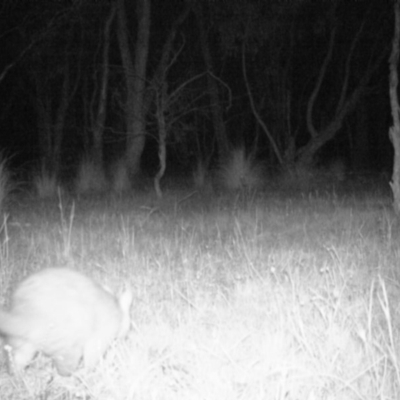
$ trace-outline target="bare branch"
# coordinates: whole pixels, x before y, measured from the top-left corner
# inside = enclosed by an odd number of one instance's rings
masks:
[[[337,114],[341,108],[342,108],[344,104],[349,82],[350,76],[350,67],[354,52],[359,41],[366,22],[365,18],[362,24],[361,24],[359,29],[354,37],[346,60],[345,71],[345,75],[341,93],[340,98],[337,105],[336,112]]]
[[[275,154],[281,166],[284,163],[283,158],[273,137],[267,126],[262,119],[256,108],[254,100],[248,79],[247,75],[245,57],[245,49],[244,51],[245,44],[245,40],[243,40],[242,53],[242,67],[244,79],[246,85],[246,89],[248,94],[252,111],[257,121],[260,125],[266,134],[273,148]]]
[[[329,43],[328,50],[320,70],[320,72],[313,91],[310,97],[309,101],[307,105],[307,113],[306,117],[307,121],[307,127],[310,134],[314,139],[318,136],[318,132],[315,127],[313,123],[313,118],[312,118],[314,106],[317,97],[320,91],[322,83],[325,77],[327,68],[329,63],[332,56],[333,50],[336,34],[336,26],[331,32]]]

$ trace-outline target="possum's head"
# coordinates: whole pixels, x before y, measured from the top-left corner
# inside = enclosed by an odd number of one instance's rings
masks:
[[[131,326],[131,320],[130,311],[133,299],[133,295],[132,291],[130,287],[126,287],[123,292],[119,295],[118,300],[119,305],[121,312],[121,323],[118,337],[122,337],[126,336]]]

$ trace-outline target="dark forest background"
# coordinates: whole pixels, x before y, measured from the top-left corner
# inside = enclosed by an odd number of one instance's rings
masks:
[[[210,168],[228,158],[232,149],[240,148],[273,170],[324,165],[341,160],[349,170],[356,172],[390,171],[393,157],[387,130],[391,122],[388,94],[388,64],[393,28],[392,2],[380,0],[351,1],[203,0],[59,0],[11,1],[3,0],[0,10],[0,145],[15,167],[28,170],[34,165],[66,179],[85,157],[105,170],[122,159],[132,176],[142,171],[154,175],[160,167],[159,152],[165,142],[167,171],[185,173],[202,164]]]

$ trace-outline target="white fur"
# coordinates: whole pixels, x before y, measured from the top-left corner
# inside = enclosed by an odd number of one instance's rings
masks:
[[[21,371],[30,363],[36,352],[40,351],[52,358],[58,371],[62,375],[69,375],[77,369],[82,358],[86,368],[93,368],[115,338],[125,335],[130,327],[130,309],[132,301],[132,294],[128,289],[118,299],[87,277],[76,271],[65,268],[52,268],[42,270],[30,276],[21,282],[12,293],[10,311],[0,310],[0,334],[5,337],[7,346],[11,354],[13,367],[17,371]]]

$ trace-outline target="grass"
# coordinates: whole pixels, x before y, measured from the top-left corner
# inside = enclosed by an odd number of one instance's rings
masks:
[[[201,161],[203,160],[198,160],[195,170],[193,172],[193,180],[194,186],[197,190],[202,191],[211,189],[211,181],[206,163],[207,162]]]
[[[103,169],[94,163],[90,158],[86,157],[81,162],[78,169],[78,173],[76,178],[74,187],[76,192],[80,194],[94,193],[98,192],[102,192],[106,190],[108,185]]]
[[[49,377],[53,371],[48,358],[40,357],[27,370],[22,381],[17,381],[0,368],[1,399],[150,399],[343,399],[400,398],[399,343],[400,335],[398,245],[400,237],[400,225],[390,209],[390,197],[371,193],[336,195],[287,196],[262,193],[248,197],[238,193],[205,199],[177,191],[168,195],[162,202],[139,193],[133,199],[120,196],[56,200],[52,203],[18,204],[13,213],[21,226],[9,231],[8,270],[2,282],[2,293],[8,293],[14,282],[30,271],[50,266],[68,266],[82,270],[114,290],[129,282],[134,291],[133,328],[125,341],[115,343],[95,371],[81,370],[71,378]]]
[[[55,198],[61,190],[61,187],[56,175],[53,173],[48,172],[44,167],[33,177],[33,186],[37,196],[42,199],[49,198]]]
[[[111,169],[111,188],[113,192],[121,194],[121,193],[126,192],[131,189],[131,185],[128,168],[127,164],[124,159],[120,159],[112,164]]]
[[[340,187],[346,178],[346,166],[342,160],[338,159],[325,166],[296,166],[289,170],[284,171],[279,179],[278,179],[281,189],[300,191],[332,190],[337,186]]]
[[[223,188],[230,190],[249,190],[260,189],[265,183],[266,178],[264,169],[261,163],[254,159],[253,155],[247,155],[243,146],[235,149],[231,150],[229,157],[223,165],[221,165],[217,173],[217,180]]]

